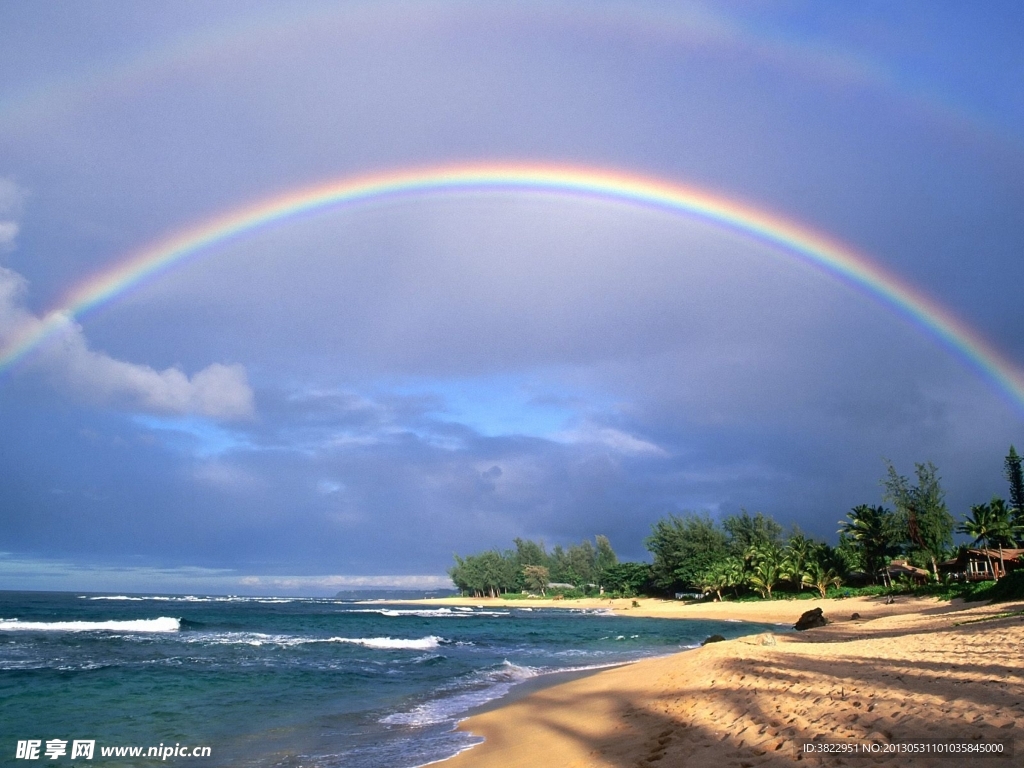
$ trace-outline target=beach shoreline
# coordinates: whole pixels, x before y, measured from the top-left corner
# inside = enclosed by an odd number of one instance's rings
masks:
[[[853,614],[859,614],[862,619],[872,619],[924,610],[958,610],[964,605],[961,600],[941,601],[928,597],[899,596],[890,604],[883,597],[872,597],[783,599],[752,601],[695,602],[652,598],[609,598],[597,597],[561,600],[552,598],[520,599],[453,597],[398,601],[384,600],[364,601],[368,604],[393,605],[428,605],[434,607],[469,607],[487,609],[550,609],[588,611],[602,611],[635,618],[691,619],[744,622],[792,626],[804,612],[820,607],[834,620],[850,620]]]
[[[760,633],[561,681],[505,699],[463,720],[458,727],[484,741],[442,763],[447,768],[481,768],[540,765],[611,768],[664,765],[718,765],[724,768],[792,765],[808,756],[799,752],[802,741],[827,738],[849,745],[863,742],[910,745],[940,739],[956,739],[968,744],[1019,742],[1024,713],[1024,602],[991,605],[941,601],[931,598],[899,598],[892,605],[874,597],[837,600],[799,600],[752,603],[685,604],[672,601],[626,601],[625,615],[728,620],[791,625],[802,611],[821,606],[831,625],[801,633]],[[956,765],[948,756],[911,756],[871,757],[863,764]],[[809,757],[823,765],[847,764],[842,756]],[[1015,758],[985,758],[984,766],[1016,765]],[[607,600],[596,606],[580,605],[581,601],[561,601],[566,608],[609,608]],[[496,600],[462,602],[494,607]]]

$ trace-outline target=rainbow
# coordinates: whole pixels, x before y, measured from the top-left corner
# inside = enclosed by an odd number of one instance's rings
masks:
[[[503,163],[441,166],[383,172],[344,178],[292,191],[213,217],[158,241],[77,286],[67,296],[64,303],[0,350],[0,372],[10,367],[70,323],[145,281],[155,279],[171,268],[208,253],[228,241],[305,214],[405,196],[502,191],[558,194],[612,201],[693,217],[734,231],[802,261],[867,292],[926,331],[992,383],[1024,412],[1024,379],[1015,366],[981,336],[940,305],[845,244],[767,211],[694,187],[636,174],[584,167]]]
[[[845,87],[865,87],[898,95],[925,117],[976,135],[979,140],[997,142],[1005,151],[1022,152],[1017,133],[971,105],[865,53],[824,44],[808,35],[783,35],[776,30],[709,7],[645,4],[624,0],[541,2],[486,6],[493,22],[510,27],[538,26],[622,42],[640,40],[647,44],[665,44],[695,50],[714,48],[755,57],[766,65],[781,68],[787,74]],[[28,132],[52,118],[52,112],[130,93],[186,67],[216,68],[221,61],[246,58],[255,50],[283,43],[305,45],[311,37],[330,29],[335,34],[394,34],[396,28],[426,28],[451,13],[460,20],[480,9],[471,3],[437,2],[373,2],[334,3],[301,11],[292,4],[273,4],[259,13],[248,13],[141,50],[120,60],[108,61],[90,68],[75,67],[74,73],[36,83],[24,90],[0,95],[0,123]]]

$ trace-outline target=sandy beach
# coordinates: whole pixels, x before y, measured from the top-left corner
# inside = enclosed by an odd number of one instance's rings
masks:
[[[899,756],[814,756],[799,751],[801,741],[824,738],[848,744],[857,739],[908,745],[935,739],[1015,740],[1019,750],[1024,708],[1024,602],[988,606],[942,602],[927,598],[901,598],[889,606],[881,599],[855,598],[842,600],[790,601],[688,605],[666,601],[582,601],[555,603],[550,607],[607,608],[638,616],[723,619],[792,624],[802,612],[819,605],[833,624],[801,633],[753,635],[615,669],[540,690],[462,722],[461,728],[484,738],[483,743],[443,763],[446,768],[478,768],[522,766],[713,766],[744,768],[793,764],[955,766],[974,763],[977,757]],[[1011,759],[985,758],[981,766],[1021,765],[1022,753]],[[472,600],[463,604],[494,605],[500,601]]]

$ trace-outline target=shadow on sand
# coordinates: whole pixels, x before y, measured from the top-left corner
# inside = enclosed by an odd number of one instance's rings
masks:
[[[714,766],[722,768],[746,768],[800,764],[834,766],[891,765],[998,768],[1024,765],[1024,755],[998,757],[906,755],[843,757],[809,755],[798,750],[802,741],[821,740],[848,742],[858,739],[896,743],[962,739],[966,741],[1019,741],[1024,720],[1024,671],[1020,662],[1024,623],[1019,617],[943,628],[941,640],[913,647],[897,661],[861,647],[847,654],[841,645],[866,639],[905,644],[917,634],[928,640],[928,633],[859,630],[854,640],[841,629],[808,632],[784,649],[755,647],[755,639],[738,640],[748,644],[743,653],[712,656],[694,680],[667,673],[659,679],[655,695],[614,690],[581,692],[576,686],[559,686],[536,694],[520,722],[528,731],[487,737],[492,739],[521,738],[533,731],[573,742],[573,753],[588,756],[571,764],[642,768],[649,766]],[[827,657],[801,651],[823,643],[833,645]],[[508,742],[505,754],[516,755],[516,744]],[[609,721],[617,724],[610,733],[605,726]]]

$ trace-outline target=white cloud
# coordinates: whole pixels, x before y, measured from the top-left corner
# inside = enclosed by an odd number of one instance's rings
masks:
[[[22,333],[34,318],[22,307],[22,299],[27,287],[27,282],[20,274],[0,266],[0,340],[5,344],[10,343]]]
[[[82,328],[71,320],[66,320],[62,328],[41,347],[33,359],[33,366],[45,372],[57,386],[87,400],[158,413],[193,414],[222,419],[250,418],[254,413],[254,397],[244,368],[240,365],[212,364],[189,377],[181,370],[173,367],[158,371],[150,366],[119,360],[104,353],[90,349]],[[21,301],[26,285],[24,278],[12,270],[0,268],[0,340],[5,347],[33,335],[45,322],[26,310]]]
[[[447,576],[431,575],[393,575],[371,576],[335,575],[317,575],[315,576],[249,576],[241,578],[239,583],[248,588],[255,588],[293,592],[297,590],[330,590],[375,588],[420,589],[452,589],[451,579]]]
[[[179,414],[198,414],[215,418],[238,418],[251,416],[254,410],[252,393],[243,366],[214,363],[189,377],[176,367],[158,371],[148,366],[122,361],[89,349],[80,328],[75,326],[72,332],[65,334],[56,353],[48,350],[61,381],[77,392],[104,402],[126,401],[129,405],[149,411]]]
[[[218,461],[213,461],[198,465],[193,471],[193,477],[203,483],[228,491],[250,491],[264,489],[267,483],[261,478],[239,467]]]
[[[13,245],[15,239],[19,231],[19,227],[17,223],[13,221],[6,221],[0,220],[0,248],[4,248]]]
[[[317,492],[322,495],[330,495],[335,494],[341,491],[345,488],[344,484],[338,482],[333,480],[323,479],[317,483],[316,488]]]
[[[618,453],[630,455],[667,456],[667,452],[657,445],[619,430],[610,427],[588,424],[576,429],[557,433],[554,437],[557,441],[572,444],[597,445],[609,448]]]
[[[8,177],[0,177],[0,215],[15,214],[19,213],[26,193],[24,189],[14,182],[14,180]]]
[[[233,419],[253,416],[254,410],[253,395],[243,366],[215,363],[197,372],[191,378],[174,366],[160,372],[149,366],[120,360],[90,349],[81,327],[68,318],[51,318],[62,326],[52,341],[46,343],[34,360],[58,385],[87,399],[161,413],[202,415],[214,418]],[[25,278],[13,270],[0,267],[0,353],[37,333],[46,322],[26,309],[23,301],[27,286]],[[19,214],[25,192],[9,178],[0,177],[0,249],[11,246],[19,231],[17,222],[6,218]]]
[[[12,247],[20,229],[15,217],[20,213],[22,203],[26,192],[11,179],[6,177],[0,177],[0,250],[5,250]]]

